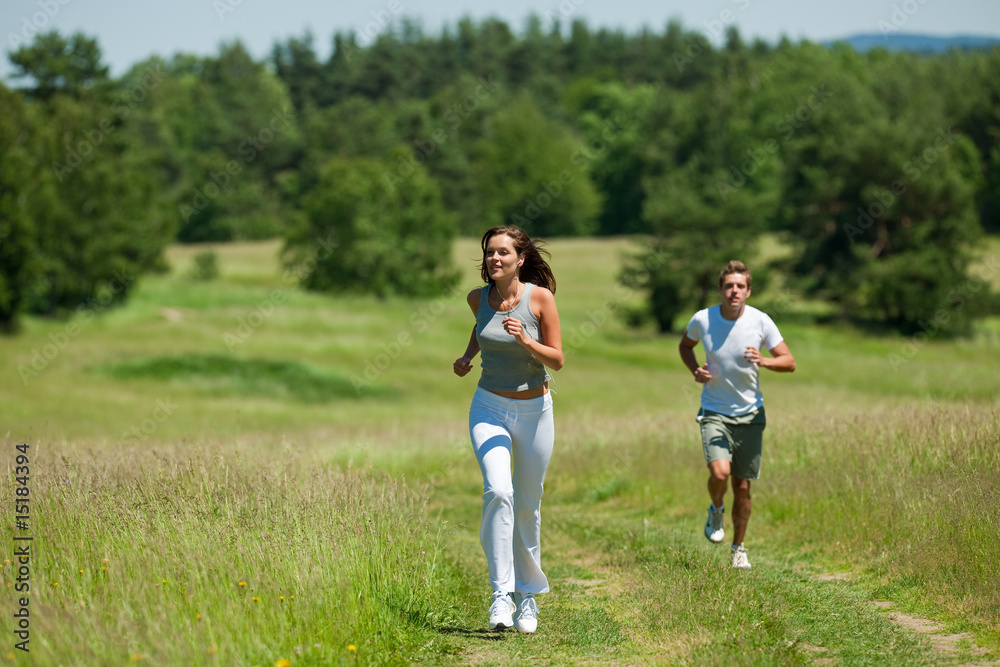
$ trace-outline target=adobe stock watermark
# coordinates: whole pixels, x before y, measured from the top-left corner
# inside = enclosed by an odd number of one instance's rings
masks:
[[[917,14],[922,6],[926,4],[927,0],[905,0],[900,4],[893,4],[891,13],[888,19],[879,19],[876,25],[885,38],[892,32],[898,32],[909,20],[913,16]]]
[[[51,21],[60,12],[61,8],[69,4],[72,0],[38,0],[37,5],[41,10],[32,14],[30,18],[26,15],[22,17],[20,33],[8,32],[8,39],[11,51],[30,44],[40,31],[47,27]]]
[[[381,179],[388,190],[395,191],[396,186],[403,182],[416,171],[417,166],[424,164],[449,137],[445,127],[437,126],[430,131],[430,136],[413,142],[414,148],[409,154],[399,156],[395,174],[386,171]],[[481,101],[488,99],[497,89],[491,73],[483,77],[478,77],[478,84],[472,93],[461,101],[454,104],[444,113],[443,119],[454,131],[479,108]]]
[[[945,327],[949,324],[954,314],[968,307],[970,299],[981,291],[1000,271],[1000,259],[996,256],[992,256],[985,260],[985,265],[980,274],[973,276],[948,292],[944,299],[945,303],[936,310],[933,317],[917,323],[920,330],[908,338],[898,352],[887,354],[887,361],[892,370],[898,373],[901,367],[907,364],[917,355],[921,348],[936,336]]]
[[[342,44],[346,61],[350,63],[355,53],[373,44],[379,34],[389,26],[393,20],[403,12],[403,5],[397,0],[389,0],[384,9],[370,12],[372,19],[363,26],[359,34],[360,45],[356,46],[349,41],[343,40]]]
[[[108,308],[116,295],[125,290],[137,277],[116,271],[109,283],[108,288],[78,307],[76,312],[62,330],[48,335],[49,342],[32,350],[27,364],[21,362],[18,366],[18,373],[26,387],[30,379],[39,376],[81,332],[83,326],[87,325],[99,314]]]
[[[758,169],[780,151],[780,141],[774,137],[769,137],[761,143],[760,147],[746,150],[747,159],[738,164],[730,164],[728,180],[715,182],[717,190],[724,201],[734,192],[745,185]],[[811,88],[810,94],[803,103],[798,106],[794,112],[787,114],[775,124],[775,129],[782,134],[781,140],[791,139],[796,131],[811,120],[814,112],[823,106],[833,94],[824,83]]]
[[[168,400],[161,399],[156,401],[154,409],[148,414],[150,415],[126,431],[122,433],[121,438],[122,442],[134,441],[141,442],[146,440],[164,423],[171,417],[179,406],[173,404]]]
[[[223,341],[231,353],[248,340],[260,327],[274,315],[280,305],[284,304],[287,299],[286,289],[275,289],[253,307],[249,313],[237,319],[237,325],[234,329],[223,334]],[[281,281],[289,289],[300,283],[302,279],[314,270],[318,262],[328,258],[337,244],[330,233],[324,238],[316,238],[313,251],[306,259],[283,271]]]
[[[402,13],[403,7],[401,3],[397,0],[390,0],[386,5],[384,9],[370,12],[372,19],[363,26],[358,36],[362,41],[361,46],[363,47],[371,45],[379,34],[389,26],[392,21]]]
[[[365,360],[364,367],[361,374],[352,374],[350,380],[359,397],[363,389],[368,387],[380,377],[414,342],[413,332],[420,333],[427,330],[451,302],[463,293],[457,284],[443,290],[441,294],[428,304],[423,305],[409,316],[409,326],[400,332],[394,339],[380,343],[380,352]]]
[[[287,296],[284,290],[274,289],[266,298],[261,301],[246,315],[237,319],[237,327],[231,332],[223,333],[223,340],[230,352],[234,352],[238,346],[247,341],[259,327],[263,325],[276,311],[278,307],[286,301]]]
[[[722,36],[726,28],[734,24],[739,14],[730,9],[723,9],[716,18],[710,19],[703,22],[703,30],[696,36],[689,36],[685,41],[683,49],[673,53],[672,59],[679,72],[683,72],[685,68],[703,55],[707,49],[711,47],[711,39],[717,39]],[[732,4],[737,6],[740,11],[746,11],[751,6],[751,0],[731,0]]]
[[[855,224],[845,223],[843,229],[852,245],[857,237],[863,236],[876,220],[882,218],[893,204],[907,192],[907,182],[914,183],[945,153],[953,146],[956,139],[951,126],[946,130],[939,130],[932,146],[928,146],[919,154],[906,161],[901,168],[903,175],[892,182],[889,187],[876,194],[876,201],[871,202],[866,206],[858,206],[858,217]]]
[[[243,0],[213,0],[212,6],[220,22],[224,21],[226,15],[234,11],[243,4]]]
[[[139,104],[147,99],[150,92],[160,85],[164,78],[163,70],[157,65],[153,67],[147,67],[143,79],[112,104],[111,113],[103,117],[94,128],[83,132],[82,138],[78,135],[63,140],[66,154],[63,162],[53,162],[52,167],[59,182],[81,165],[92,160],[96,150],[117,128],[116,122],[124,121]]]
[[[543,14],[543,18],[548,22],[549,26],[554,26],[561,23],[563,20],[567,19],[577,12],[580,7],[588,0],[562,0],[557,7],[546,10]]]
[[[295,113],[287,110],[273,109],[268,125],[261,129],[255,134],[248,135],[237,148],[238,155],[243,158],[243,163],[236,159],[230,159],[220,171],[210,171],[209,177],[200,188],[196,188],[190,203],[180,203],[178,207],[179,213],[186,224],[196,212],[204,210],[210,202],[220,196],[230,183],[232,178],[242,172],[244,165],[252,163],[261,152],[266,149],[287,126],[290,120],[294,120]]]
[[[524,226],[537,218],[561,196],[565,186],[572,184],[578,175],[584,173],[588,166],[599,157],[619,138],[625,127],[617,115],[613,119],[605,121],[604,127],[598,136],[583,144],[579,145],[570,158],[570,163],[577,168],[575,173],[568,169],[564,169],[551,181],[539,181],[539,190],[533,196],[525,196],[523,213],[515,212],[510,217],[512,224]]]

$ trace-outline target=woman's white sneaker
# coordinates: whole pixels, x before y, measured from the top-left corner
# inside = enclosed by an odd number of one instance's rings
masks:
[[[537,628],[538,607],[533,595],[529,594],[522,597],[513,618],[515,626],[518,632],[523,633],[530,634],[535,632]]]
[[[515,606],[509,594],[501,591],[495,591],[493,595],[492,601],[489,612],[489,630],[500,630],[514,626],[513,615],[515,610]]]

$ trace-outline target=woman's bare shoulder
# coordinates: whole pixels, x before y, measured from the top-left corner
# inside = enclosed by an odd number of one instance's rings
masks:
[[[474,312],[477,311],[480,304],[483,288],[478,286],[470,291],[467,296],[467,302]]]

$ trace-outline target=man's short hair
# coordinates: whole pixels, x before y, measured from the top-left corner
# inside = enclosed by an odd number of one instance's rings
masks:
[[[745,275],[748,289],[752,287],[752,276],[748,267],[742,262],[738,260],[731,260],[719,274],[718,285],[721,290],[723,286],[726,276],[739,273]]]

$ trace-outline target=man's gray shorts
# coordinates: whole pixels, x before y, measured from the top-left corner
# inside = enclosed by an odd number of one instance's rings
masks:
[[[762,454],[762,437],[766,424],[765,410],[761,408],[746,415],[734,417],[702,409],[697,418],[700,424],[705,459],[708,464],[715,460],[726,460],[731,462],[731,474],[742,480],[754,480],[759,478]]]

